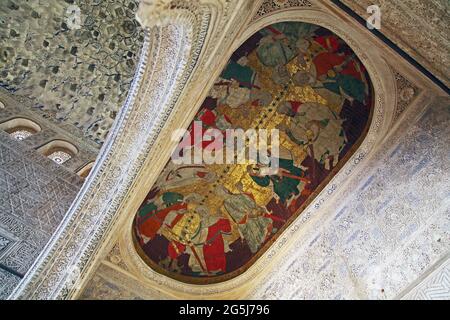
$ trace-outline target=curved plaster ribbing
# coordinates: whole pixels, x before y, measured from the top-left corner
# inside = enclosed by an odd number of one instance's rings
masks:
[[[207,11],[195,6],[195,10],[178,6],[166,12],[167,20],[147,30],[138,71],[133,84],[131,92],[115,124],[114,129],[108,141],[102,149],[92,174],[78,195],[58,230],[25,278],[11,295],[10,299],[48,299],[69,298],[91,265],[89,260],[96,252],[116,220],[117,209],[124,198],[142,164],[144,158],[149,152],[195,65],[207,31],[209,16]]]

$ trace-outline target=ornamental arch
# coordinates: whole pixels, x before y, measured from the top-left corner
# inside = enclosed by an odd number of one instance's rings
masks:
[[[19,140],[23,140],[41,131],[41,126],[36,122],[26,118],[21,117],[17,117],[6,121],[0,124],[0,129],[6,132],[14,139]]]
[[[53,140],[46,143],[37,149],[38,152],[47,157],[56,163],[61,165],[65,163],[71,159],[78,154],[78,148],[71,143],[67,141],[63,140]]]

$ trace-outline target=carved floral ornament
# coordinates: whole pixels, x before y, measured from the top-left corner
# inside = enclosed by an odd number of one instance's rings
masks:
[[[364,52],[364,31],[350,28],[344,33],[341,20],[327,12],[301,9],[269,14],[251,25],[237,38],[235,33],[258,7],[259,3],[251,5],[247,0],[213,0],[204,2],[195,1],[193,6],[172,8],[171,4],[187,3],[183,1],[142,1],[138,19],[148,27],[137,73],[128,97],[89,177],[60,226],[39,258],[10,298],[17,299],[66,299],[74,298],[95,269],[96,265],[114,243],[113,236],[119,225],[123,226],[125,241],[122,245],[126,263],[137,273],[144,284],[196,295],[213,294],[219,295],[230,290],[242,288],[250,281],[261,280],[267,273],[262,272],[278,261],[294,237],[307,223],[310,217],[315,215],[341,187],[351,174],[357,171],[362,160],[367,157],[386,132],[389,118],[395,103],[386,90],[394,85],[382,81],[383,73],[390,72],[375,51]],[[180,123],[187,125],[204,97],[198,96],[214,77],[205,71],[225,63],[233,51],[255,31],[275,22],[285,20],[302,21],[319,25],[332,31],[349,44],[367,68],[374,87],[375,100],[373,120],[365,140],[351,158],[315,199],[257,262],[243,274],[225,283],[198,287],[194,285],[183,284],[151,271],[135,252],[130,232],[134,214],[168,158],[171,147],[169,130]],[[155,8],[161,8],[161,17],[148,19],[141,16]],[[66,270],[76,270],[76,277]],[[192,101],[199,101],[195,109],[192,105]]]

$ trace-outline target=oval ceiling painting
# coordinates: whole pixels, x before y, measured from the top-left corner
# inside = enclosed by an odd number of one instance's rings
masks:
[[[364,138],[371,120],[373,100],[372,86],[365,68],[350,47],[341,39],[327,29],[311,24],[295,22],[283,22],[268,26],[253,35],[235,51],[193,121],[188,132],[199,128],[201,136],[212,129],[226,137],[229,129],[256,130],[266,129],[278,132],[278,152],[268,151],[270,162],[264,161],[259,157],[254,161],[219,164],[208,162],[180,163],[170,160],[135,216],[133,231],[135,244],[140,255],[147,264],[158,272],[183,282],[195,284],[206,284],[224,281],[243,273],[264,253],[290,223],[296,219],[348,159]],[[196,148],[209,149],[215,140],[204,139],[199,142],[195,139],[182,139],[183,153]],[[275,170],[268,165],[275,159],[278,165]],[[219,146],[226,148],[228,142],[219,141]]]

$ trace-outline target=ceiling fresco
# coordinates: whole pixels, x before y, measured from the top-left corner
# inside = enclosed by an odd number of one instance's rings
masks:
[[[201,122],[203,132],[211,127],[223,131],[233,128],[250,129],[279,129],[280,145],[278,158],[279,168],[272,172],[262,163],[177,165],[170,160],[137,213],[134,222],[134,236],[136,249],[145,262],[156,271],[178,280],[195,284],[217,283],[238,276],[253,264],[313,199],[342,166],[364,138],[370,123],[373,102],[372,87],[365,69],[353,51],[338,37],[326,29],[310,24],[295,22],[283,22],[268,26],[252,36],[235,51],[221,75],[216,81],[194,120]],[[207,148],[204,141],[199,147]],[[195,141],[187,149],[194,147]]]

